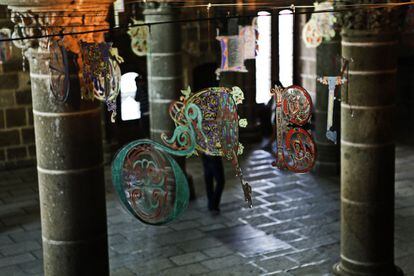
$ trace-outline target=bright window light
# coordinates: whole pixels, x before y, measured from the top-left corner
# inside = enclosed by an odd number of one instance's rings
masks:
[[[259,104],[263,103],[267,104],[271,97],[270,93],[271,85],[271,17],[269,12],[262,11],[258,13],[258,17],[257,22],[259,35],[258,42],[258,52],[256,58],[256,102]]]
[[[279,76],[279,80],[285,87],[289,86],[293,84],[293,30],[294,18],[292,12],[289,10],[282,10],[279,14]]]
[[[140,107],[140,103],[134,100],[136,96],[137,90],[136,82],[135,80],[138,76],[138,74],[134,72],[130,72],[122,75],[120,84],[121,96],[121,119],[124,121],[140,119],[141,117]]]
[[[125,12],[125,7],[124,0],[116,0],[113,5],[114,5],[114,11],[115,27],[118,27],[119,25],[119,13],[121,13]]]

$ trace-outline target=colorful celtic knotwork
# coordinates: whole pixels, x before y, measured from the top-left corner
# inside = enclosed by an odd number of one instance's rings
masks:
[[[127,145],[118,153],[113,162],[112,167],[112,175],[115,188],[123,204],[130,213],[144,223],[154,225],[159,225],[167,223],[177,218],[187,208],[189,200],[189,193],[187,180],[183,172],[175,160],[169,155],[165,153],[165,148],[157,143],[150,140],[138,140]]]
[[[242,154],[243,147],[238,141],[238,126],[247,126],[247,120],[238,118],[236,106],[244,100],[243,93],[237,86],[232,89],[218,87],[206,89],[191,95],[191,89],[183,90],[181,100],[173,103],[170,107],[170,115],[177,126],[170,138],[167,134],[160,135],[164,145],[148,140],[137,140],[127,145],[116,155],[112,167],[112,173],[113,183],[122,202],[130,213],[145,223],[155,225],[161,225],[174,219],[187,208],[189,196],[188,184],[184,174],[178,165],[170,155],[183,156],[190,156],[199,152],[217,156],[223,156],[231,160],[240,179],[246,201],[251,208],[252,204],[251,195],[252,191],[250,185],[244,180],[237,156]]]
[[[178,118],[172,117],[173,119],[176,123],[176,127],[173,134],[170,138],[164,133],[161,136],[161,140],[162,139],[165,145],[167,145],[165,151],[171,154],[181,156],[185,156],[189,157],[195,153],[197,142],[197,129],[201,128],[203,119],[201,109],[196,105],[191,103],[187,105],[182,105],[182,109],[178,111],[181,115],[175,114],[173,115],[178,116],[182,116],[178,119],[181,121],[175,121]],[[175,107],[175,103],[171,106]],[[177,122],[182,122],[178,124]],[[170,110],[172,109],[170,106]]]
[[[243,38],[238,35],[232,36],[218,36],[216,39],[220,42],[221,50],[221,63],[220,67],[216,71],[216,75],[219,77],[222,72],[240,72],[244,73],[248,72],[244,64],[245,59],[244,58],[244,44]]]
[[[182,91],[183,95],[181,101],[173,103],[170,107],[170,114],[177,127],[174,133],[173,139],[167,139],[165,135],[162,136],[164,143],[169,147],[175,150],[184,151],[188,156],[199,152],[214,156],[222,156],[231,161],[241,182],[245,195],[245,199],[251,207],[252,204],[251,199],[251,189],[248,183],[244,181],[242,175],[237,156],[243,153],[243,147],[239,142],[239,126],[245,127],[248,122],[244,119],[239,119],[237,111],[237,105],[241,103],[244,98],[243,93],[240,88],[236,87],[232,89],[221,87],[212,87],[192,94],[190,88]],[[180,132],[186,126],[190,127],[193,133],[196,143],[195,147],[196,151],[188,151],[186,147],[182,148],[181,144],[177,143],[176,132]],[[190,106],[194,110],[198,110],[201,117],[196,120],[195,115],[189,108]]]
[[[277,87],[271,91],[274,95],[276,104],[276,136],[277,140],[276,161],[273,165],[281,169],[286,169],[293,172],[300,173],[308,172],[314,166],[316,155],[316,147],[311,135],[308,131],[303,128],[310,120],[312,112],[312,101],[310,96],[306,90],[302,87],[294,85],[286,88]]]
[[[303,28],[302,33],[302,38],[306,46],[310,48],[314,48],[319,46],[323,40],[329,41],[336,35],[335,28],[335,24],[337,20],[333,12],[334,8],[332,2],[327,1],[320,3],[315,2],[314,7],[315,13],[312,14],[311,19],[307,22]]]
[[[255,59],[258,47],[257,41],[258,35],[257,22],[257,18],[253,18],[252,25],[240,26],[238,35],[222,36],[218,36],[215,38],[219,41],[221,49],[221,63],[220,67],[215,71],[218,78],[222,72],[241,72],[243,73],[248,72],[244,64],[245,60],[251,59]]]
[[[189,199],[188,184],[184,174],[179,166],[170,155],[183,156],[191,155],[195,150],[196,141],[194,128],[201,125],[202,117],[200,109],[195,104],[188,104],[182,112],[183,118],[188,124],[181,125],[176,128],[171,138],[163,134],[162,138],[169,147],[150,140],[138,140],[133,142],[122,148],[115,158],[112,167],[112,173],[113,183],[124,206],[136,217],[146,224],[159,225],[167,223],[178,217],[187,208]]]
[[[132,19],[133,22],[127,32],[131,39],[131,48],[134,53],[138,56],[146,56],[148,52],[148,47],[149,27],[144,25],[143,26],[144,22],[143,21]]]
[[[56,100],[62,102],[66,102],[68,98],[69,94],[70,84],[70,76],[69,67],[68,54],[66,49],[63,44],[60,40],[52,40],[49,44],[49,50],[50,56],[49,60],[50,78],[50,91]]]
[[[106,103],[108,111],[112,113],[111,120],[114,123],[116,115],[116,99],[119,94],[119,86],[121,75],[119,64],[123,62],[123,58],[119,56],[116,48],[112,48],[112,43],[89,43],[81,42],[82,65],[83,73],[83,85],[82,89],[84,98],[97,99]]]

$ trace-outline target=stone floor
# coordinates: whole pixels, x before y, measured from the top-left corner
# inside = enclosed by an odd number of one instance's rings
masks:
[[[107,203],[111,274],[123,276],[134,275],[187,275],[191,274],[212,275],[330,275],[331,266],[338,261],[339,251],[339,180],[335,178],[318,178],[310,174],[298,175],[281,172],[271,167],[272,157],[265,151],[252,149],[245,154],[243,165],[247,177],[254,189],[254,209],[243,208],[242,195],[228,162],[226,168],[227,181],[221,208],[222,214],[214,216],[207,212],[200,159],[188,160],[188,167],[195,178],[197,198],[181,218],[167,226],[151,227],[141,224],[124,211],[113,192],[107,169]],[[35,168],[0,172],[0,275],[42,275],[42,258],[38,195]],[[400,146],[397,151],[395,252],[397,264],[409,275],[414,275],[414,147]]]

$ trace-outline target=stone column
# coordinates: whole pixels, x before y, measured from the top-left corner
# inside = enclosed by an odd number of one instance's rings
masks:
[[[159,142],[161,141],[160,134],[165,133],[172,134],[175,127],[174,123],[169,114],[169,107],[172,102],[178,100],[181,94],[179,90],[183,89],[182,84],[182,75],[183,69],[181,63],[181,50],[180,27],[179,23],[150,25],[149,51],[147,57],[148,81],[148,87],[150,111],[150,133],[151,139]],[[145,19],[146,23],[172,21],[178,19],[178,9],[175,9],[166,3],[158,3],[152,2],[147,4],[144,11]]]
[[[406,122],[412,122],[414,119],[414,80],[412,77],[414,74],[414,21],[410,21],[409,19],[414,17],[414,7],[411,6],[408,10],[406,16],[407,21],[404,25],[401,37],[401,46],[399,47],[398,72],[398,77],[397,81],[398,85],[397,92],[397,126],[398,130],[397,134],[398,140],[405,144],[413,144],[414,140],[414,125]],[[410,24],[407,22],[413,22]]]
[[[398,29],[393,10],[381,10],[369,11],[359,10],[352,12],[351,20],[344,22],[342,37],[342,53],[345,58],[354,60],[350,63],[349,80],[349,89],[342,99],[341,108],[341,256],[340,263],[334,266],[335,275],[364,275],[381,276],[402,275],[401,271],[394,265],[394,186],[395,164],[394,122],[395,108],[396,80],[397,35],[394,31]]]
[[[334,118],[334,124],[337,128],[338,138],[338,144],[336,145],[326,138],[327,126],[328,94],[328,87],[316,81],[316,99],[314,108],[315,128],[314,138],[317,146],[318,154],[313,172],[319,175],[339,175],[340,171],[339,152],[340,133],[339,129],[340,111],[337,100],[335,101]],[[316,73],[318,77],[329,76],[340,76],[341,64],[340,59],[341,53],[340,36],[338,35],[330,41],[324,41],[316,50]],[[335,92],[337,93],[341,89],[338,85]]]
[[[311,97],[314,102],[316,98],[316,51],[314,48],[307,48],[302,39],[299,35],[294,37],[294,41],[298,48],[296,52],[298,57],[295,59],[296,63],[294,67],[295,71],[294,75],[298,77],[298,84],[304,87],[308,91]],[[302,14],[295,16],[295,27],[297,33],[301,33],[304,25],[306,24],[306,14]],[[283,70],[283,68],[279,68],[279,70]]]
[[[45,40],[24,40],[17,44],[23,48],[30,65],[38,174],[43,248],[44,275],[109,275],[104,174],[103,165],[101,125],[101,109],[97,102],[81,100],[78,70],[75,66],[76,58],[69,58],[69,62],[73,62],[70,67],[70,96],[66,103],[59,102],[50,94],[49,55]],[[26,36],[47,34],[52,32],[53,28],[45,29],[46,23],[57,26],[65,26],[64,32],[82,31],[91,30],[92,21],[96,28],[108,28],[104,18],[112,1],[83,1],[81,5],[71,1],[58,0],[54,1],[5,1],[15,13],[11,16],[16,24],[16,36]],[[78,43],[81,39],[88,42],[103,42],[103,32],[78,36],[66,36],[64,42],[70,56],[74,56],[79,50]],[[83,20],[84,25],[90,27],[69,27],[78,24],[79,20]]]

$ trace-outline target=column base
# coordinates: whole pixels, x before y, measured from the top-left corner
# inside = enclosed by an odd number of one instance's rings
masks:
[[[341,262],[334,264],[332,271],[333,269],[333,274],[337,276],[404,276],[404,274],[402,270],[397,266],[395,266],[389,270],[381,270],[381,272],[377,269],[373,269],[373,271],[369,273],[369,266],[365,266],[359,271],[345,269],[342,265]]]

